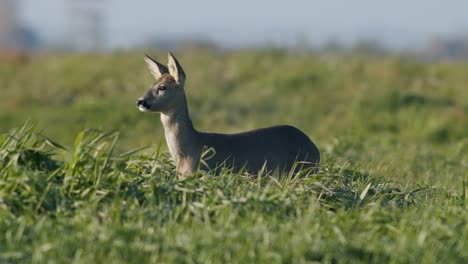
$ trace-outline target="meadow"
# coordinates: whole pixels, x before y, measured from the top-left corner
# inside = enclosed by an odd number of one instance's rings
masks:
[[[191,117],[196,128],[202,131],[230,133],[278,124],[291,124],[303,130],[320,148],[322,155],[321,169],[318,173],[305,178],[300,175],[256,175],[234,174],[227,169],[218,175],[208,172],[201,172],[188,180],[178,181],[174,174],[174,165],[167,152],[159,115],[139,112],[134,103],[150,86],[152,79],[143,60],[143,51],[121,52],[100,55],[68,54],[37,55],[24,65],[0,65],[0,263],[341,263],[381,262],[390,263],[468,263],[468,83],[467,64],[460,62],[422,62],[406,56],[373,57],[360,54],[316,54],[304,51],[263,48],[255,50],[221,51],[198,49],[181,50],[175,53],[187,73],[186,89]],[[166,62],[166,53],[148,52],[162,62]]]

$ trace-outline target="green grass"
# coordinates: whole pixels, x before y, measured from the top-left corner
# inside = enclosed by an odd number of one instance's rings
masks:
[[[289,123],[301,128],[317,143],[324,157],[319,174],[304,178],[288,175],[269,177],[250,177],[225,171],[216,176],[207,171],[185,181],[178,181],[174,174],[174,165],[167,155],[158,116],[137,112],[134,102],[152,82],[139,53],[126,53],[98,56],[74,55],[49,55],[35,58],[25,66],[0,65],[0,85],[3,95],[0,99],[0,168],[0,262],[115,263],[246,263],[361,262],[426,263],[464,263],[468,261],[468,201],[468,98],[466,65],[442,62],[427,64],[400,57],[373,58],[356,56],[315,55],[277,50],[242,51],[223,53],[201,50],[186,50],[177,55],[188,75],[187,86],[191,115],[196,127],[206,131],[233,132],[281,123]]]

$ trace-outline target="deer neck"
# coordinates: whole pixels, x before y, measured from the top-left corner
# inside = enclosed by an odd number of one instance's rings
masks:
[[[179,108],[161,113],[161,121],[164,128],[166,141],[170,152],[177,165],[181,163],[185,159],[191,158],[191,156],[196,154],[198,148],[197,143],[198,132],[194,128],[191,120],[189,116],[186,100],[184,102]]]

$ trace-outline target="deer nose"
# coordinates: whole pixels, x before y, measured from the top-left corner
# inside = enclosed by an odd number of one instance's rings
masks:
[[[136,102],[136,105],[139,106],[146,104],[144,103],[146,102],[142,99],[138,99]]]

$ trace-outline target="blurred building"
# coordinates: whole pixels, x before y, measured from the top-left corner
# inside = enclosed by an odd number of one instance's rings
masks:
[[[0,0],[0,59],[5,60],[3,59],[14,60],[18,57],[24,57],[24,55],[33,51],[37,47],[39,43],[37,35],[31,30],[24,26],[20,21],[18,14],[18,10],[19,0]]]
[[[102,13],[104,6],[104,0],[68,0],[68,7],[70,15],[69,45],[72,49],[85,52],[94,51],[98,51],[104,48],[105,41],[104,32],[104,21]]]
[[[18,27],[18,22],[16,14],[17,14],[16,10],[17,1],[13,0],[0,0],[0,49],[2,53],[7,51],[5,50],[13,49],[15,46],[15,33]]]

